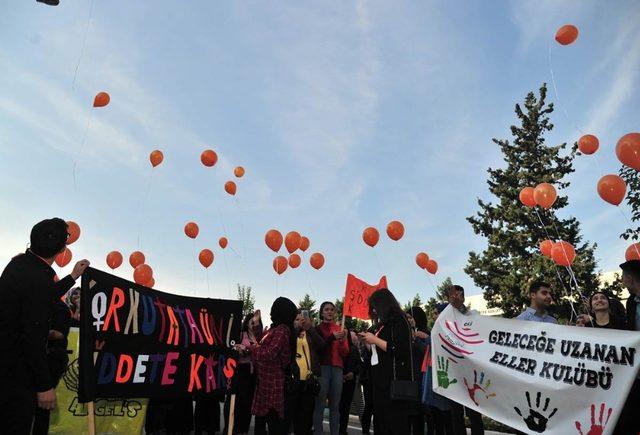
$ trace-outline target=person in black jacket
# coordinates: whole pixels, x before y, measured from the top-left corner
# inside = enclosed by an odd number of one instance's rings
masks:
[[[407,435],[409,431],[408,417],[410,410],[415,405],[409,401],[395,400],[391,398],[391,385],[393,380],[410,380],[414,377],[412,371],[412,336],[409,324],[405,315],[396,299],[388,289],[378,289],[368,299],[371,318],[378,321],[379,326],[376,333],[367,332],[361,334],[361,338],[372,346],[372,377],[375,423],[375,433],[384,435],[391,434]]]
[[[40,222],[33,227],[30,238],[30,248],[24,253],[13,258],[5,268],[0,278],[0,392],[0,419],[2,430],[12,434],[27,434],[31,431],[36,405],[44,409],[53,409],[56,404],[55,385],[49,371],[47,356],[47,340],[49,333],[49,323],[54,302],[62,297],[90,264],[86,259],[78,262],[70,275],[55,283],[55,273],[51,266],[56,256],[64,250],[68,236],[68,227],[64,220],[55,218]]]
[[[358,339],[356,334],[352,331],[345,329],[345,333],[349,344],[349,354],[345,361],[343,372],[343,386],[339,408],[340,412],[340,418],[339,431],[340,435],[348,433],[347,429],[349,418],[351,405],[355,391],[356,383],[360,368],[361,363],[358,350]]]

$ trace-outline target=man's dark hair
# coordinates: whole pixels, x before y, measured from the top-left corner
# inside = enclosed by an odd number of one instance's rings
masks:
[[[620,264],[620,267],[624,273],[631,275],[634,280],[640,281],[640,260],[631,260],[624,263]]]
[[[464,289],[462,286],[458,285],[451,285],[453,286],[446,287],[444,290],[444,295],[447,297],[449,297],[451,292],[454,290],[462,292],[464,295]]]
[[[539,292],[541,288],[551,288],[551,286],[549,283],[541,281],[534,281],[529,287],[529,294],[533,293],[537,293]]]
[[[68,236],[68,227],[66,222],[59,218],[53,218],[44,220],[38,223],[32,228],[30,236],[30,250],[35,254],[44,258],[50,258],[55,256],[65,247]]]

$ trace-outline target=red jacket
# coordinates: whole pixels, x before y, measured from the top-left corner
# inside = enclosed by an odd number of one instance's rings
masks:
[[[341,327],[334,323],[328,323],[324,322],[319,325],[316,328],[318,332],[325,341],[325,345],[321,353],[321,365],[338,367],[343,368],[345,359],[349,354],[349,345],[346,337],[342,340],[336,340],[332,332],[341,331]]]

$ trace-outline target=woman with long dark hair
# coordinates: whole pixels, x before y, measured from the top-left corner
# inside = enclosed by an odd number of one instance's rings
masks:
[[[321,303],[320,314],[322,322],[316,329],[324,341],[324,347],[321,352],[321,362],[320,391],[316,401],[314,413],[314,434],[323,435],[323,421],[325,404],[328,398],[330,413],[330,435],[339,435],[339,408],[343,384],[343,369],[345,360],[349,353],[349,348],[343,329],[334,321],[335,313],[335,305],[329,301]]]
[[[600,291],[596,291],[589,297],[589,314],[583,314],[579,316],[576,325],[588,327],[614,329],[626,329],[625,324],[625,316],[624,312],[620,313],[614,311],[614,303],[608,295]]]
[[[273,435],[284,435],[287,430],[285,422],[285,375],[289,367],[296,348],[297,340],[294,331],[294,323],[297,313],[297,307],[291,300],[279,296],[273,303],[270,314],[272,322],[271,327],[258,344],[248,347],[249,351],[256,374],[256,385],[252,408],[252,413],[255,417],[255,435],[266,435],[268,425],[268,434]],[[238,345],[237,349],[241,351],[246,350],[246,346]]]
[[[392,399],[391,385],[394,380],[411,380],[415,378],[412,369],[412,335],[409,323],[397,300],[388,289],[378,289],[369,298],[370,317],[376,321],[378,326],[375,334],[370,332],[362,333],[361,337],[372,346],[372,378],[375,424],[375,432],[385,435],[390,434],[409,434],[409,418],[410,410],[415,404],[410,401]]]

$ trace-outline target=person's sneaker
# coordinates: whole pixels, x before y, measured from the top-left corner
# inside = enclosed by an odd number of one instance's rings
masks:
[[[55,6],[59,5],[59,0],[35,0],[38,2],[46,4],[51,6]]]

